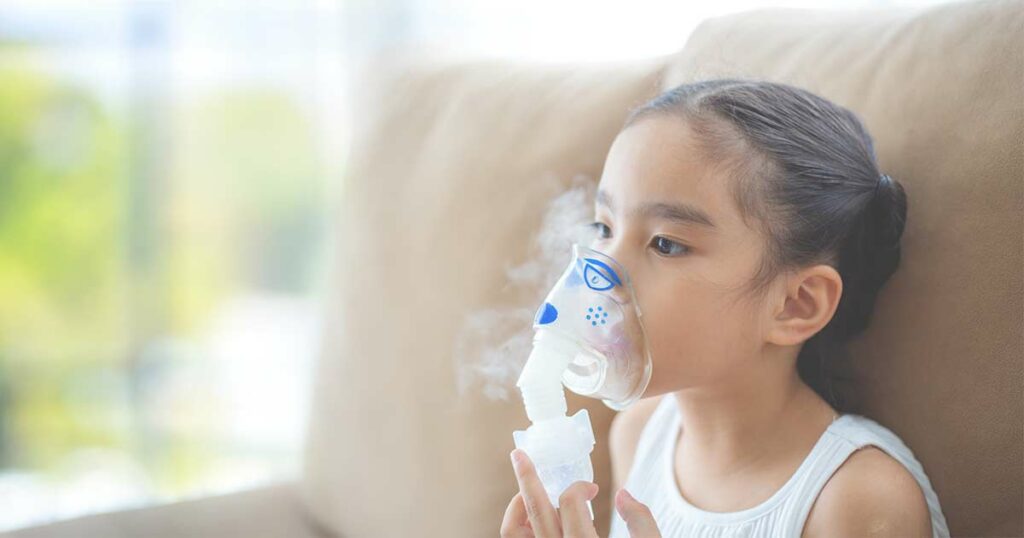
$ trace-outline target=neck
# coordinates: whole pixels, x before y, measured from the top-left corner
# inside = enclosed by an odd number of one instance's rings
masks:
[[[678,444],[675,456],[678,465],[706,476],[726,476],[756,465],[761,458],[773,458],[790,446],[795,436],[805,436],[807,421],[823,420],[825,425],[832,419],[832,410],[798,377],[794,360],[773,361],[765,357],[759,363],[765,365],[763,369],[751,370],[720,384],[684,389],[674,393],[681,415],[681,428],[687,441]],[[779,368],[778,364],[791,364],[790,368]],[[827,419],[818,419],[823,414]]]

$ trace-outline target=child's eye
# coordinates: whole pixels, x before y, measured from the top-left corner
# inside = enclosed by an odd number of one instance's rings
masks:
[[[596,230],[599,237],[603,239],[604,238],[608,238],[610,235],[610,228],[601,222],[597,221],[590,224],[590,227]]]
[[[689,247],[685,245],[675,242],[661,236],[656,236],[652,241],[652,245],[658,253],[668,256],[672,256],[684,254],[689,252]]]

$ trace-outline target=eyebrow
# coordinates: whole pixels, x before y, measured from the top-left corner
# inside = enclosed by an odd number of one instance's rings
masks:
[[[716,226],[706,212],[694,206],[685,203],[677,204],[658,202],[648,202],[641,205],[632,213],[636,216],[667,220],[687,224],[695,224],[714,229]],[[606,191],[598,190],[595,199],[595,203],[614,211],[614,202],[612,198]]]

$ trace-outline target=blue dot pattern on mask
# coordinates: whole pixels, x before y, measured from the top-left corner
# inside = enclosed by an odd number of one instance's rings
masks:
[[[588,310],[591,314],[586,315],[586,319],[591,321],[592,326],[596,326],[599,320],[602,325],[606,324],[606,320],[601,318],[607,318],[608,314],[603,311],[603,307],[598,306],[595,313],[595,309],[593,307],[589,307]]]

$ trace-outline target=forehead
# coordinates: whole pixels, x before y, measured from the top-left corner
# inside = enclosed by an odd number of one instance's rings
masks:
[[[599,187],[600,191],[609,195],[614,204],[616,214],[625,216],[631,209],[647,203],[667,202],[691,205],[707,213],[719,231],[740,225],[739,214],[729,189],[730,181],[721,168],[704,157],[695,135],[682,119],[674,116],[656,116],[643,119],[619,133],[609,150]]]

